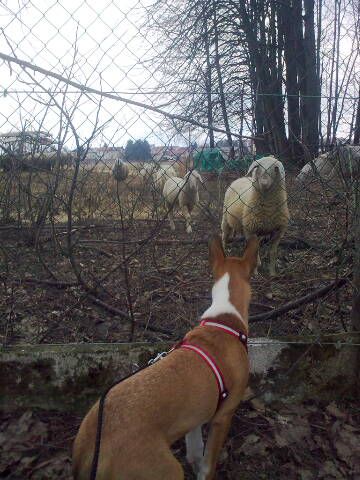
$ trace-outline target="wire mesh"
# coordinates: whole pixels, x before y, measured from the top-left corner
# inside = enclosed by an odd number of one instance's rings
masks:
[[[312,13],[313,29],[304,16],[298,25],[314,35],[312,57],[308,55],[311,41],[306,34],[300,47],[286,23],[292,11],[276,2],[256,2],[263,15],[256,16],[251,2],[182,2],[110,1],[100,6],[83,0],[0,2],[2,28],[0,37],[1,87],[0,132],[1,161],[0,184],[2,279],[3,298],[1,330],[2,343],[27,342],[118,341],[180,337],[199,317],[211,300],[206,244],[211,234],[222,233],[228,253],[241,254],[244,237],[253,233],[265,237],[260,254],[262,263],[253,282],[252,333],[261,335],[324,332],[350,329],[351,284],[354,212],[354,191],[358,189],[359,147],[354,146],[359,127],[359,44],[359,12],[356,2],[317,2]]]

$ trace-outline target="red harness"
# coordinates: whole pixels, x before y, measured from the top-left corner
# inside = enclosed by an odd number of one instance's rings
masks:
[[[201,347],[191,344],[184,340],[178,343],[174,348],[175,349],[183,348],[194,352],[204,360],[208,365],[214,374],[217,384],[219,392],[219,405],[223,400],[227,398],[228,394],[228,390],[226,388],[224,378],[221,370],[212,356]],[[208,326],[212,327],[217,328],[225,332],[238,338],[248,352],[247,341],[248,337],[245,333],[235,330],[223,324],[222,324],[205,319],[201,321],[200,326]]]

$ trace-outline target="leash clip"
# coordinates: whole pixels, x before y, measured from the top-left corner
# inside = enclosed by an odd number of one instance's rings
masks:
[[[151,365],[155,363],[165,357],[165,356],[169,353],[165,351],[157,354],[157,356],[152,359],[151,358],[148,362],[148,365]]]

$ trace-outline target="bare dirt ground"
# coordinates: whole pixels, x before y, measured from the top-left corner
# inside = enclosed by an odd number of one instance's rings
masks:
[[[204,202],[205,208],[195,213],[193,234],[186,235],[183,218],[178,217],[175,232],[171,232],[166,221],[161,224],[152,219],[137,219],[121,228],[119,220],[88,222],[74,228],[73,237],[76,242],[74,255],[77,267],[87,283],[97,286],[95,296],[107,305],[100,306],[93,302],[78,282],[66,253],[66,227],[56,225],[56,242],[52,241],[50,228],[44,229],[36,248],[29,243],[26,231],[5,227],[1,231],[4,259],[1,276],[3,302],[0,307],[0,339],[5,343],[115,342],[129,340],[131,322],[105,306],[109,306],[128,314],[128,299],[122,264],[124,256],[128,256],[129,289],[134,318],[143,325],[135,328],[135,340],[176,339],[195,323],[210,301],[211,280],[208,265],[207,242],[210,236],[219,231],[219,212]],[[288,231],[280,245],[278,263],[278,276],[272,280],[264,271],[253,279],[253,296],[250,315],[269,312],[288,302],[293,301],[349,273],[351,269],[351,244],[346,235],[346,205],[341,196],[331,195],[327,198],[290,188],[289,200],[292,217]],[[251,335],[315,334],[319,332],[337,332],[349,329],[351,285],[349,281],[346,286],[318,300],[291,311],[271,321],[251,323]],[[232,242],[229,252],[240,254],[243,247],[242,239]],[[213,200],[211,189],[215,182],[210,182],[203,197]],[[118,263],[119,268],[105,280],[101,280]],[[261,252],[267,252],[264,244]],[[55,282],[49,272],[57,278]]]

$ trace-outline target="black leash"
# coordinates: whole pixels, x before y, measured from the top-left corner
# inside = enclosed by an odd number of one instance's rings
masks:
[[[120,383],[125,380],[129,378],[150,366],[166,356],[170,352],[161,352],[154,358],[148,361],[144,366],[140,367],[135,371],[120,379],[116,381],[107,388],[102,394],[99,400],[98,415],[97,428],[95,442],[95,447],[91,469],[90,476],[90,480],[96,480],[100,448],[102,430],[102,426],[104,421],[104,410],[105,400],[108,393],[112,388]]]
[[[101,438],[102,428],[104,416],[104,406],[106,397],[109,391],[115,386],[134,375],[148,367],[151,363],[150,362],[145,365],[141,367],[139,367],[136,371],[131,373],[110,385],[102,394],[99,401],[98,414],[97,429],[95,443],[95,447],[91,469],[90,476],[90,480],[96,480],[98,464],[100,449]]]

